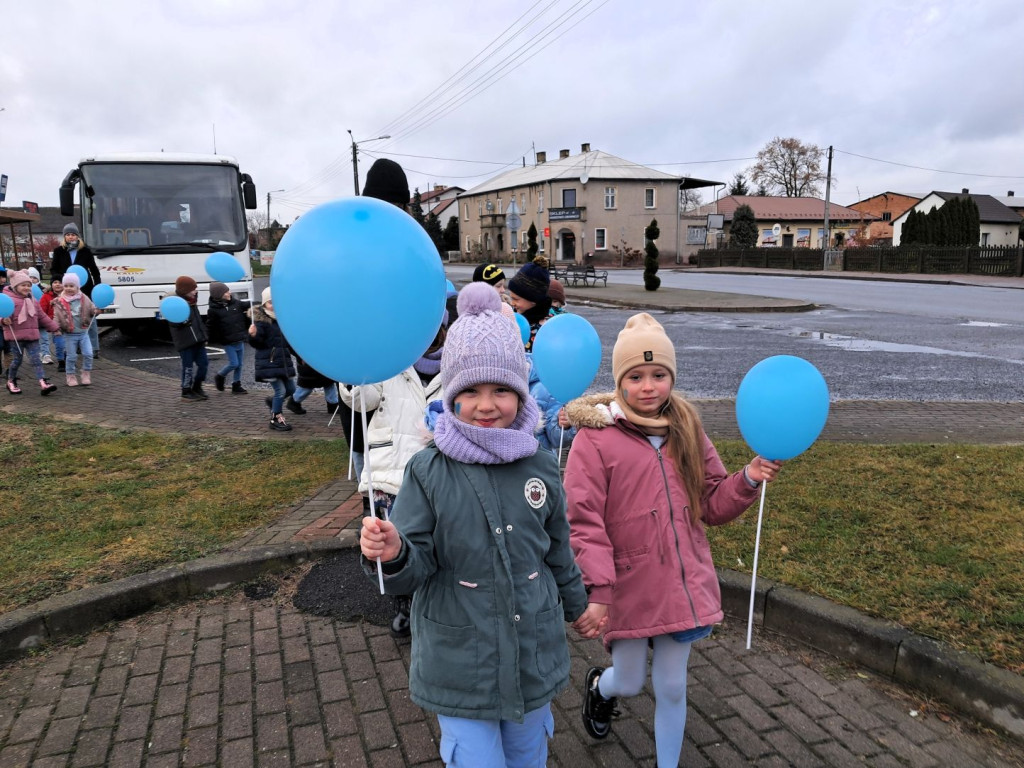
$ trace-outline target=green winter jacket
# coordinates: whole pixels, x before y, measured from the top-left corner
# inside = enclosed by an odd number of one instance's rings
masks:
[[[411,611],[412,647],[409,687],[412,699],[423,708],[445,715],[475,719],[523,721],[524,714],[543,706],[568,684],[570,662],[564,622],[575,620],[586,608],[587,596],[570,547],[565,497],[554,456],[545,450],[509,464],[490,465],[468,464],[452,460],[432,445],[417,453],[409,462],[391,516],[403,539],[400,556],[385,566],[385,590],[391,594],[414,594]],[[376,581],[376,564],[363,559],[364,569]]]

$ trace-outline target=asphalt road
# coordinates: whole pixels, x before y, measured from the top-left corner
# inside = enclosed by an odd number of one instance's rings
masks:
[[[811,361],[826,377],[834,400],[1003,401],[1024,400],[1024,294],[1019,290],[903,283],[881,309],[864,306],[888,291],[889,283],[744,275],[682,274],[665,272],[665,284],[722,291],[800,298],[827,306],[807,313],[655,313],[677,345],[680,388],[693,398],[731,398],[747,370],[766,356],[793,354]],[[178,376],[178,358],[169,341],[127,339],[114,330],[103,335],[102,353],[117,361],[173,378]],[[573,310],[593,323],[604,343],[604,362],[592,388],[596,391],[611,389],[610,358],[613,342],[633,309],[574,306]],[[212,370],[223,364],[223,352],[214,346],[209,349]],[[469,267],[453,267],[448,272],[455,281],[469,278]],[[252,355],[247,355],[246,387],[252,383]],[[615,273],[613,280],[631,281],[633,271]],[[257,279],[258,294],[267,278]],[[1010,319],[1003,321],[988,319],[1004,315]]]

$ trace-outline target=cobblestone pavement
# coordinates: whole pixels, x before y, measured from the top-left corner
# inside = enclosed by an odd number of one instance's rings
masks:
[[[292,574],[275,597],[251,601],[242,591],[153,612],[0,670],[0,766],[25,766],[439,766],[437,720],[410,702],[408,691],[409,642],[393,640],[384,628],[302,614],[291,606],[288,591],[301,574]],[[708,640],[697,644],[691,659],[687,731],[682,766],[1022,766],[1020,745],[972,731],[958,718],[824,657],[757,635],[752,652],[743,651],[742,627],[731,621]],[[579,715],[583,678],[589,665],[608,661],[598,641],[572,641],[572,685],[555,700],[556,734],[550,745],[549,766],[654,766],[653,699],[649,687],[634,699],[620,701],[622,713],[607,741],[595,742],[584,733]]]

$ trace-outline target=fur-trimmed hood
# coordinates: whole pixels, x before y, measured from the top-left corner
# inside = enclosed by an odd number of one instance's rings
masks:
[[[565,405],[566,415],[573,427],[601,429],[613,425],[616,419],[626,418],[616,400],[614,392],[587,395],[571,401]]]
[[[247,313],[251,318],[254,323],[259,322],[275,322],[275,319],[270,317],[264,309],[262,304],[253,306]]]

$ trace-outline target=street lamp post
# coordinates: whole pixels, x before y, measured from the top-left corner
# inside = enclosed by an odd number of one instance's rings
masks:
[[[272,193],[286,191],[283,189],[278,189],[267,192],[267,251],[271,249],[272,240],[271,229],[270,206]]]
[[[375,138],[355,141],[351,129],[347,129],[351,140],[351,146],[353,170],[354,192],[356,196],[360,195],[358,169],[358,145],[366,142],[390,139],[390,135],[383,135]]]

